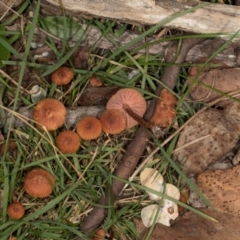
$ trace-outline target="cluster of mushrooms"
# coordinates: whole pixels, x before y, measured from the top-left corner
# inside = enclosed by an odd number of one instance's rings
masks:
[[[107,102],[106,109],[99,118],[92,116],[86,116],[80,119],[76,125],[75,130],[64,130],[58,134],[56,141],[56,145],[60,152],[64,154],[71,154],[76,152],[79,148],[81,143],[81,139],[86,140],[91,140],[96,139],[101,135],[102,131],[108,134],[118,134],[124,130],[130,129],[139,123],[144,124],[148,127],[156,126],[165,127],[171,123],[176,114],[175,108],[176,99],[171,93],[164,89],[161,93],[153,116],[149,123],[145,122],[142,118],[146,110],[147,106],[145,99],[137,90],[130,88],[126,88],[120,90],[111,97]],[[37,99],[37,103],[33,111],[33,118],[38,128],[45,131],[52,131],[56,130],[64,125],[67,112],[66,108],[59,100],[51,98]],[[27,173],[24,185],[24,189],[30,196],[38,198],[44,198],[49,196],[52,192],[55,186],[55,180],[52,174],[44,169],[34,169]],[[178,215],[178,208],[176,204],[168,199],[164,199],[159,209],[159,204],[150,205],[142,209],[141,215],[144,225],[147,227],[151,226],[154,222],[158,222],[168,226],[170,225],[170,220],[175,219]],[[167,195],[178,200],[180,197],[180,192],[176,187],[170,184],[164,184],[162,175],[153,169],[147,168],[140,174],[140,180],[141,184],[156,191],[163,192]],[[66,85],[73,79],[74,74],[70,68],[66,67],[61,67],[52,74],[52,82],[57,85]],[[13,219],[18,219],[22,217],[25,211],[23,206],[20,202],[16,202],[9,205],[8,210],[8,215]],[[151,200],[160,201],[161,197],[157,195],[147,191]],[[92,85],[100,87],[102,83],[96,78],[91,78]],[[38,91],[40,88],[33,88],[34,91]],[[155,212],[157,212],[157,216],[155,220],[155,216]]]
[[[75,153],[79,149],[80,145],[81,139],[90,140],[98,138],[103,131],[108,134],[118,134],[124,130],[129,129],[138,124],[138,121],[132,118],[129,114],[142,118],[146,110],[147,106],[145,99],[139,92],[133,89],[127,88],[120,90],[110,98],[107,104],[105,112],[101,115],[99,119],[93,116],[86,116],[79,120],[76,126],[76,132],[72,130],[65,130],[59,133],[56,139],[56,146],[62,153],[67,154]],[[33,118],[35,121],[38,128],[45,131],[54,131],[64,125],[66,115],[67,111],[65,107],[58,99],[46,98],[39,101],[33,111]],[[34,169],[27,173],[24,184],[24,189],[30,196],[38,198],[44,198],[49,196],[52,192],[55,186],[55,180],[52,174],[44,169],[37,168],[39,169]],[[74,75],[71,69],[66,67],[61,67],[52,74],[52,82],[57,85],[66,85],[73,79]],[[15,219],[21,218],[25,212],[24,206],[19,202],[14,202],[8,206],[8,214],[10,218]],[[95,86],[100,85],[99,79],[92,79],[91,80]]]
[[[133,115],[142,118],[147,106],[144,97],[135,89],[126,88],[120,90],[114,95],[109,100],[106,107],[106,111],[101,115],[99,119],[94,116],[86,116],[79,120],[76,126],[76,132],[71,130],[64,130],[56,137],[56,146],[63,154],[70,154],[75,152],[79,149],[81,140],[90,140],[98,138],[103,131],[108,134],[118,134],[125,129],[130,129],[139,123],[131,116]],[[50,131],[56,130],[64,124],[67,111],[64,105],[56,99],[46,98],[38,102],[33,112],[33,118],[36,122],[38,127],[45,130]],[[73,72],[68,67],[61,67],[52,74],[52,82],[58,85],[64,85],[69,83],[73,77]]]

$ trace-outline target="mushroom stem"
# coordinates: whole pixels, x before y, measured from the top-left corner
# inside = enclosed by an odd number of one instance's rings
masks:
[[[133,118],[135,120],[141,125],[146,128],[153,129],[151,128],[155,125],[153,123],[149,122],[148,122],[142,118],[137,114],[126,104],[125,105],[124,103],[123,108],[127,114]]]

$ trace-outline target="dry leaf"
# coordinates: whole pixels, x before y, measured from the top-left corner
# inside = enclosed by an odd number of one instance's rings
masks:
[[[221,62],[217,60],[213,60],[208,64],[217,64],[221,66],[217,67],[211,67],[206,66],[202,71],[200,66],[195,66],[190,68],[189,72],[189,76],[187,80],[187,84],[189,85],[190,89],[190,94],[195,100],[207,102],[211,101],[217,97],[222,96],[219,92],[226,93],[236,90],[240,88],[240,68],[231,68]],[[197,63],[204,63],[206,59],[204,59]]]

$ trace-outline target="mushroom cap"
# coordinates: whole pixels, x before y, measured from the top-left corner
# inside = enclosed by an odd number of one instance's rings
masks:
[[[103,131],[106,133],[113,134],[117,134],[121,132],[125,129],[126,123],[126,119],[124,114],[121,110],[115,109],[108,109],[101,115],[100,120],[102,127]]]
[[[125,113],[126,119],[126,129],[130,129],[138,124],[138,122],[130,116],[128,115],[124,109],[127,106],[136,114],[141,117],[143,117],[144,113],[145,113],[147,106],[146,102],[144,98],[141,94],[141,93],[134,89],[129,88],[125,88],[120,90],[110,98],[107,104],[106,108],[109,109],[118,109]]]
[[[174,184],[166,183],[166,187],[165,194],[177,200],[181,199],[180,198],[180,194],[181,195],[179,190],[176,186],[172,185]]]
[[[94,233],[94,234],[91,240],[99,240],[104,239],[105,235],[106,235],[104,229],[103,228],[99,228],[95,230]]]
[[[140,177],[140,181],[142,185],[156,191],[161,192],[163,191],[163,186],[164,180],[162,176],[156,169],[150,168],[146,168],[141,172]],[[148,191],[146,191],[148,194],[150,199],[156,201],[161,199],[161,197],[155,194]]]
[[[178,212],[178,208],[177,204],[169,200],[165,199],[163,202],[162,212],[161,216],[158,220],[158,223],[160,223],[167,226],[170,226],[170,220],[173,219],[173,220],[177,218],[179,214]]]
[[[19,202],[15,202],[13,203],[12,203],[8,206],[7,211],[8,216],[13,219],[19,219],[24,215],[25,211],[24,206]]]
[[[103,84],[102,80],[95,76],[91,76],[93,77],[90,77],[89,82],[91,86],[95,87],[99,87],[103,85]]]
[[[173,220],[177,218],[179,214],[178,212],[178,208],[177,204],[173,202],[168,200],[164,200],[163,203],[163,205],[160,210],[159,208],[161,207],[157,204],[155,204],[149,205],[143,208],[141,212],[141,218],[145,227],[149,227],[154,223],[160,223],[166,226],[170,226],[170,220],[173,219]],[[155,217],[158,212],[158,214],[155,220]]]
[[[33,112],[33,118],[38,124],[36,125],[43,129],[44,126],[48,131],[50,131],[55,130],[63,125],[65,120],[66,110],[65,106],[59,101],[55,99],[48,98],[41,100],[36,106]]]
[[[87,116],[85,117],[84,117],[78,122],[76,130],[80,137],[85,140],[90,140],[95,139],[99,137],[102,131],[102,126],[100,120],[93,116]]]
[[[42,169],[34,169],[27,173],[27,174],[25,178],[24,186],[25,190],[30,196],[39,198],[43,198],[47,197],[51,194],[53,189],[55,186],[55,180],[52,174],[46,170]]]
[[[66,130],[62,132],[57,136],[56,141],[57,148],[63,153],[70,154],[75,152],[79,149],[80,145],[80,138],[78,134],[74,132],[69,130]]]
[[[70,68],[63,66],[59,68],[53,72],[51,78],[52,82],[56,84],[57,85],[65,85],[67,84],[73,79],[74,75],[73,71]]]
[[[141,210],[141,218],[144,225],[144,226],[148,228],[149,227],[154,223],[155,216],[158,210],[159,206],[156,204],[151,204],[153,205],[149,205],[145,207]],[[161,210],[160,210],[156,219],[155,223],[159,222],[158,221],[158,219],[161,213]]]

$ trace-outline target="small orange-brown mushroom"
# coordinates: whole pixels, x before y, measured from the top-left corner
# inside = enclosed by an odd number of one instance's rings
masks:
[[[55,83],[57,85],[65,85],[67,84],[73,79],[74,75],[73,71],[69,68],[64,66],[59,68],[53,72],[51,78],[53,83]]]
[[[15,202],[13,203],[12,203],[8,206],[7,211],[8,216],[13,219],[18,219],[22,218],[25,212],[24,206],[19,202]]]
[[[42,100],[36,105],[36,106],[33,112],[33,119],[38,123],[37,126],[43,129],[45,127],[48,131],[52,131],[62,126],[65,120],[66,110],[65,106],[59,101],[55,99],[47,98]]]
[[[103,85],[102,79],[101,81],[98,77],[94,76],[92,76],[89,80],[89,81],[91,85],[91,86],[95,87],[99,87]]]
[[[72,131],[66,130],[62,132],[57,136],[56,141],[57,148],[63,153],[69,154],[74,153],[79,149],[80,145],[80,138],[78,134]]]
[[[39,198],[43,198],[47,197],[51,194],[53,189],[55,186],[55,180],[52,174],[46,170],[42,169],[34,169],[27,173],[27,174],[25,178],[24,187],[25,190],[30,196]]]
[[[101,115],[100,120],[102,127],[103,131],[106,133],[113,134],[117,134],[121,132],[125,129],[126,123],[126,119],[124,114],[121,110],[115,109],[108,109]]]
[[[122,111],[125,115],[126,119],[126,124],[125,129],[129,129],[133,127],[138,124],[138,120],[137,122],[133,117],[128,114],[133,111],[135,116],[136,115],[141,118],[142,118],[145,112],[147,107],[146,102],[144,98],[141,94],[141,93],[134,89],[129,88],[125,88],[120,90],[110,98],[107,104],[106,108],[109,109],[118,109]],[[129,109],[129,111],[128,112],[124,109]]]
[[[100,229],[96,229],[94,232],[94,236],[93,234],[92,240],[103,240],[105,236],[105,232],[103,228],[98,228]]]
[[[102,126],[100,122],[96,117],[91,116],[87,116],[83,118],[78,122],[76,130],[80,137],[85,140],[90,140],[95,139],[99,137],[102,131]]]
[[[10,236],[9,240],[17,240],[17,237],[11,236]]]

